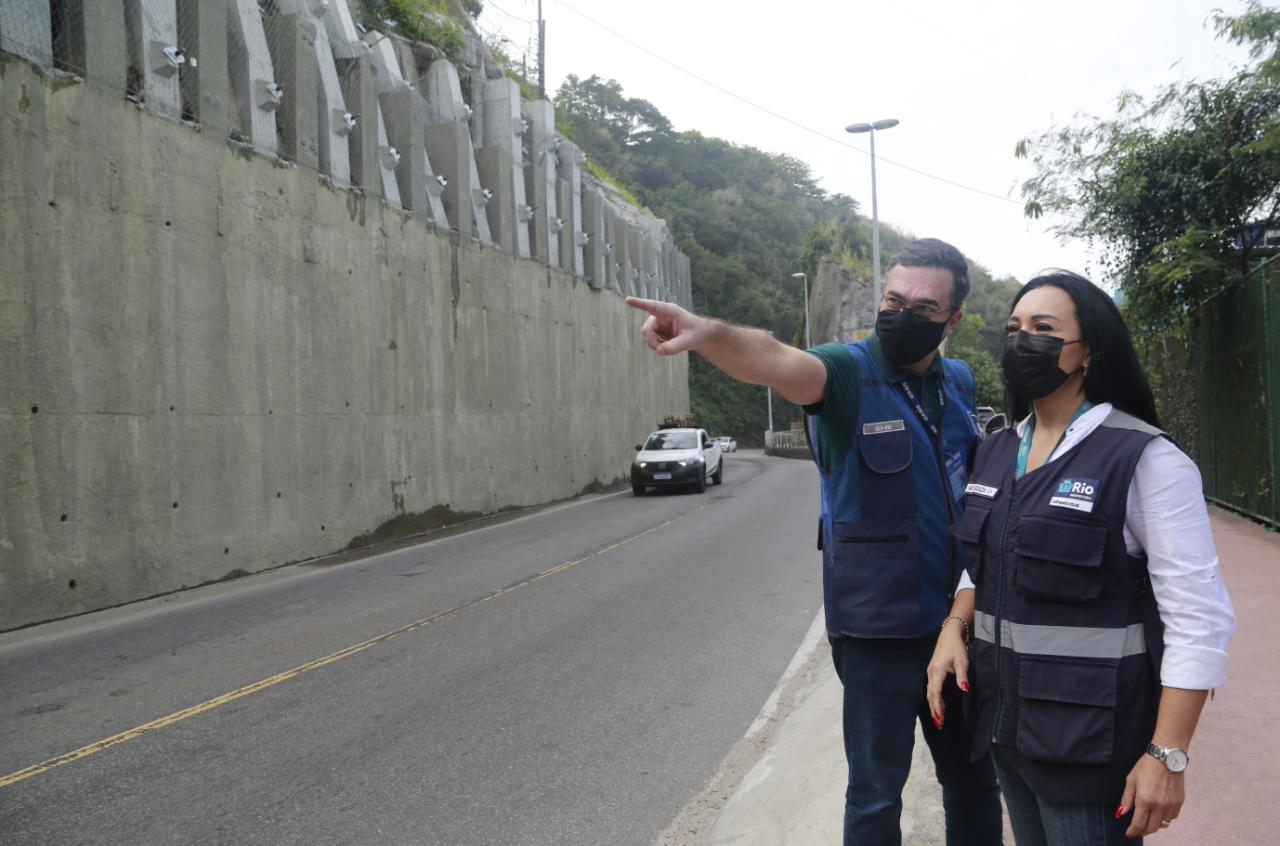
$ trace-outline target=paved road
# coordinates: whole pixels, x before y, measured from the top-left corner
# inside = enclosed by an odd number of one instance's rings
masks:
[[[700,788],[761,709],[820,607],[820,568],[812,545],[817,493],[811,464],[740,452],[726,458],[726,483],[703,494],[603,495],[408,548],[337,563],[297,566],[207,589],[0,637],[0,842],[30,844],[294,843],[301,844],[647,844]]]

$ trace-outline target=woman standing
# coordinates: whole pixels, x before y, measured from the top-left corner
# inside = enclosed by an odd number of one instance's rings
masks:
[[[1159,429],[1152,396],[1121,315],[1110,297],[1081,276],[1055,271],[1025,284],[1012,304],[1003,359],[1008,419],[1019,424],[989,437],[980,447],[966,493],[966,510],[951,531],[964,547],[966,570],[929,667],[929,699],[936,723],[944,719],[941,689],[948,674],[966,693],[966,719],[975,733],[975,754],[991,746],[1017,842],[1022,846],[1126,843],[1169,826],[1181,810],[1190,742],[1208,691],[1225,681],[1226,645],[1236,623],[1221,579],[1198,470]]]

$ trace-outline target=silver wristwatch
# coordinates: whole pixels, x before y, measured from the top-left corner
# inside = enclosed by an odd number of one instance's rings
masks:
[[[1151,741],[1147,748],[1147,753],[1163,763],[1170,772],[1179,773],[1185,770],[1189,761],[1189,757],[1186,751],[1180,748],[1172,747],[1163,747]]]

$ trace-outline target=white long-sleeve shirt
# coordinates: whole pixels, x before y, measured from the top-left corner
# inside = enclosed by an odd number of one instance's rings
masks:
[[[1182,451],[1166,438],[1152,439],[1137,463],[1127,496],[1127,511],[1123,534],[1129,554],[1147,554],[1148,570],[1160,617],[1165,626],[1161,684],[1168,687],[1196,690],[1214,689],[1225,682],[1227,658],[1226,646],[1235,629],[1235,615],[1221,575],[1198,468]],[[1113,410],[1112,404],[1102,403],[1083,414],[1072,423],[1046,463],[1052,462],[1096,429]],[[961,576],[957,590],[975,588],[966,570]],[[1020,437],[1026,430],[1029,418],[1020,422],[1016,429]]]

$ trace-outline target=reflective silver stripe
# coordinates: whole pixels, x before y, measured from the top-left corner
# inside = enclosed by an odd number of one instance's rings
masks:
[[[1023,655],[1116,659],[1146,653],[1144,626],[1140,623],[1121,628],[1104,628],[1026,624],[1002,620],[1001,625],[1001,646]],[[995,617],[978,610],[975,614],[974,638],[990,643],[995,643]]]
[[[1163,431],[1134,416],[1118,410],[1114,410],[1102,421],[1101,425],[1111,428],[1128,429],[1138,431],[1154,436],[1166,435]]]

